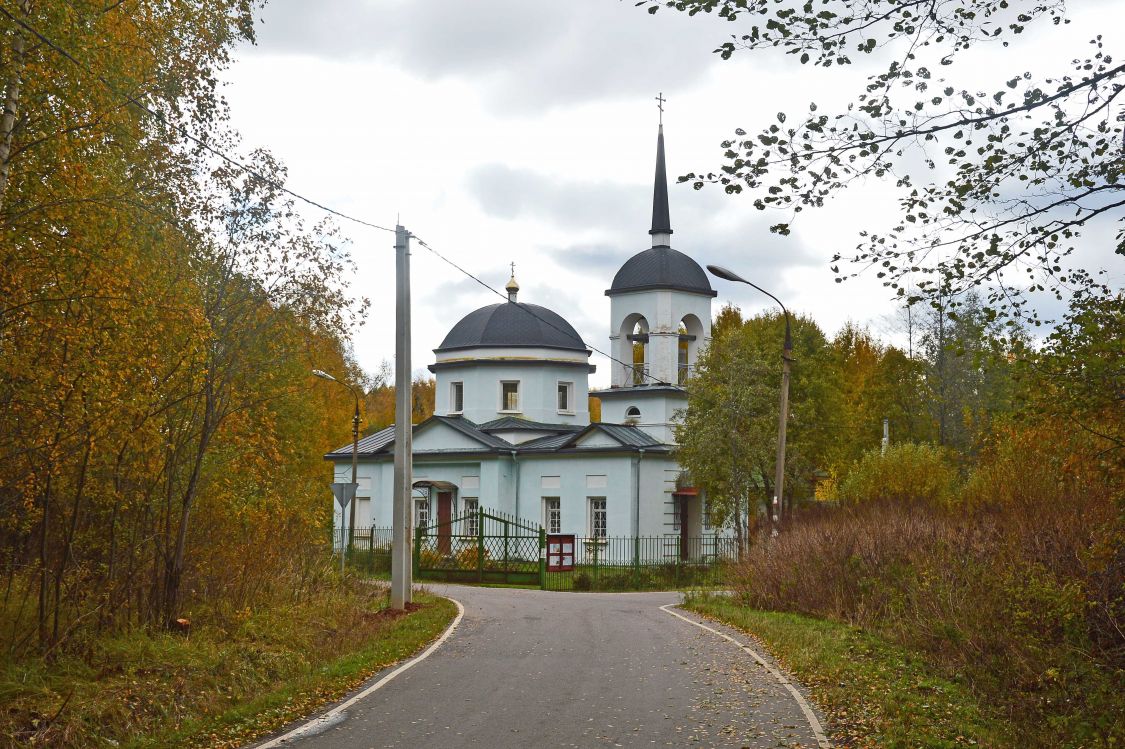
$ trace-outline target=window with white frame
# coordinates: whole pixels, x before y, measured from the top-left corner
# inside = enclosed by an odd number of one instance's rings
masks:
[[[711,511],[710,504],[704,496],[701,500],[702,502],[702,525],[705,530],[709,530],[711,527]]]
[[[469,536],[474,536],[478,535],[479,529],[479,513],[478,515],[479,501],[477,497],[463,497],[463,513],[466,518],[466,531]]]
[[[427,527],[430,522],[430,503],[428,498],[415,500],[415,527]]]
[[[574,384],[571,382],[565,382],[559,381],[557,388],[557,409],[559,413],[573,413],[575,409],[573,399],[573,392]]]
[[[592,497],[589,499],[590,507],[590,514],[589,537],[596,539],[604,539],[607,535],[607,522],[606,501],[606,497]]]
[[[547,533],[553,534],[557,534],[561,533],[561,501],[559,497],[543,497],[543,524]]]
[[[519,381],[502,381],[500,384],[501,388],[500,399],[500,411],[517,412],[520,410],[519,401]]]
[[[455,381],[450,383],[450,413],[459,414],[463,412],[464,398],[464,385],[463,381]]]

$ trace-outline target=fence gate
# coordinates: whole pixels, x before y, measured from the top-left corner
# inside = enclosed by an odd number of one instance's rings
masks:
[[[482,508],[447,519],[439,518],[436,523],[415,529],[413,553],[414,578],[455,582],[504,583],[541,586],[544,576],[542,551],[545,541],[543,529],[538,525],[502,513],[486,511]]]

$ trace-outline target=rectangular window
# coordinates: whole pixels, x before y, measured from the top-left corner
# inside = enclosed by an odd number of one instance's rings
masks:
[[[705,497],[702,499],[703,505],[703,511],[702,522],[704,530],[710,530],[711,526],[710,506]]]
[[[430,516],[429,499],[415,499],[415,527],[425,527],[429,526],[430,520]]]
[[[478,498],[472,497],[465,497],[463,500],[463,513],[466,518],[466,533],[470,536],[477,536],[479,531],[479,513],[478,515],[479,503]]]
[[[589,534],[591,538],[598,539],[605,539],[607,534],[606,498],[602,497],[590,497],[590,523]]]
[[[463,407],[464,385],[462,381],[451,382],[450,397],[450,413],[459,414],[463,412]]]
[[[547,533],[553,534],[557,534],[561,533],[561,502],[559,497],[543,497],[544,515],[544,519],[543,523]]]
[[[501,381],[501,411],[519,412],[519,381]]]
[[[569,382],[558,382],[557,408],[560,413],[574,413],[573,396],[573,383]]]

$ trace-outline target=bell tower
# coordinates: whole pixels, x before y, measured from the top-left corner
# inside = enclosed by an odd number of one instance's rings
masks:
[[[620,268],[606,293],[611,299],[610,339],[613,358],[611,388],[594,393],[603,401],[603,420],[635,423],[668,443],[672,442],[672,423],[675,411],[687,405],[683,385],[690,376],[703,346],[711,339],[711,301],[718,294],[711,287],[705,272],[691,257],[670,247],[672,231],[670,217],[663,128],[661,123],[658,132],[651,229],[651,247],[634,255]]]

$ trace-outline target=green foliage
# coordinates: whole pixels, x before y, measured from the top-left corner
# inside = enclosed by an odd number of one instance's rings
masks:
[[[932,506],[946,506],[952,502],[957,476],[943,449],[931,445],[911,443],[898,443],[888,447],[884,455],[880,449],[872,449],[849,471],[845,480],[840,484],[837,497],[841,502],[853,504],[871,501],[891,500],[906,503],[921,503]]]
[[[695,485],[706,490],[713,522],[718,525],[756,514],[754,506],[772,496],[781,374],[780,356],[785,320],[780,314],[763,314],[740,323],[734,320],[721,328],[701,357],[687,387],[689,400],[683,423],[678,427],[679,457]],[[790,414],[786,466],[787,496],[810,496],[813,472],[826,464],[839,416],[838,389],[831,361],[832,352],[822,331],[810,318],[797,317],[792,320],[793,360],[789,399]]]
[[[976,90],[953,85],[942,73],[965,51],[983,44],[1014,44],[1030,24],[1066,24],[1065,2],[1019,3],[997,0],[921,4],[891,0],[836,0],[816,4],[794,0],[641,0],[651,13],[665,6],[689,13],[715,13],[731,22],[731,35],[714,50],[726,60],[738,53],[779,49],[801,64],[831,68],[880,51],[888,62],[845,107],[824,113],[814,101],[805,113],[780,113],[749,131],[740,128],[722,144],[724,164],[716,170],[680,177],[698,188],[714,182],[730,193],[750,192],[758,209],[779,208],[790,213],[771,229],[787,235],[796,213],[820,206],[850,186],[878,177],[899,190],[900,219],[886,229],[868,228],[860,233],[855,253],[839,253],[832,259],[840,280],[869,271],[904,298],[917,299],[986,288],[988,308],[996,313],[1036,318],[1029,299],[1044,290],[1062,298],[1076,289],[1109,292],[1104,270],[1069,260],[1085,227],[1099,222],[1108,229],[1125,207],[1117,98],[1125,87],[1125,67],[1108,52],[1101,34],[1073,53],[1066,69],[1052,72],[972,70]],[[1125,253],[1125,233],[1117,233],[1117,253]],[[858,271],[840,271],[839,261],[850,262]]]

